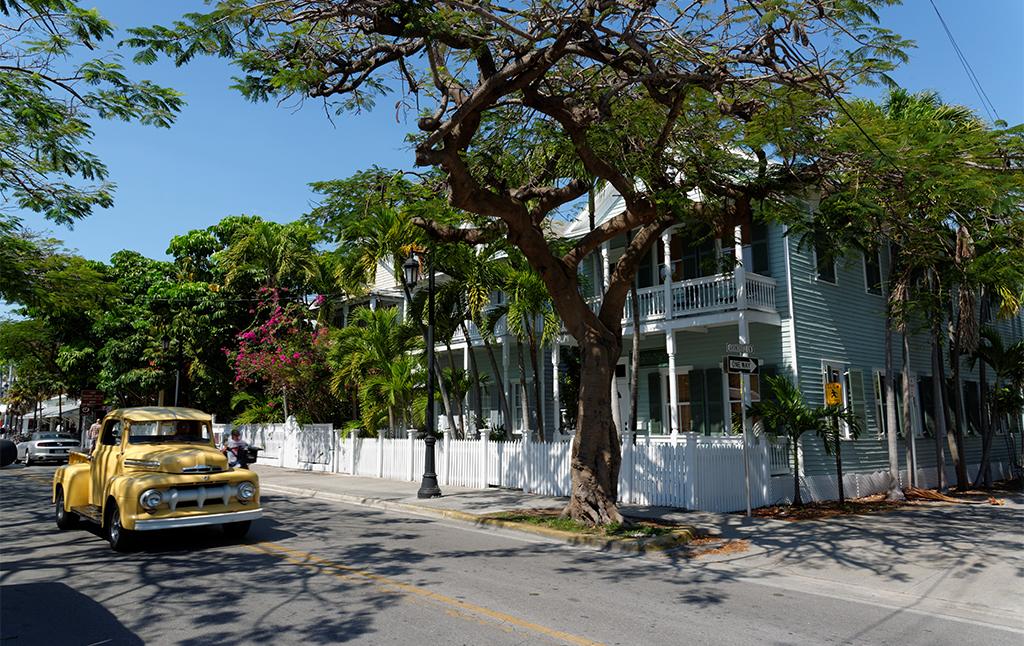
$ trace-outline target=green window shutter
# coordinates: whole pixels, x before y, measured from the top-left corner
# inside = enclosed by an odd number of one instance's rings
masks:
[[[652,423],[656,422],[660,426],[664,428],[662,417],[661,377],[660,372],[656,370],[648,374],[648,389],[649,419]]]
[[[963,385],[964,389],[964,407],[966,414],[968,431],[973,434],[980,434],[980,415],[979,392],[978,383],[973,381],[965,381]]]
[[[704,430],[705,434],[724,434],[724,427],[722,371],[718,368],[710,368],[704,371],[705,377],[705,400],[707,404],[706,413],[707,422]]]
[[[702,370],[692,370],[690,373],[690,397],[692,421],[692,431],[699,434],[706,434],[707,418],[705,400],[705,392],[706,390],[704,380],[706,371]]]
[[[850,370],[849,375],[851,395],[851,405],[852,411],[858,422],[862,434],[867,434],[866,402],[866,398],[864,386],[863,373],[861,370]]]
[[[935,429],[935,422],[934,415],[932,378],[928,376],[919,377],[918,384],[918,391],[921,417],[923,421],[924,432],[927,437],[934,437]]]

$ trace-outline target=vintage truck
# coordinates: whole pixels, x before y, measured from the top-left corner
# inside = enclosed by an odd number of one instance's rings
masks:
[[[114,410],[103,419],[100,433],[90,453],[71,452],[68,464],[57,469],[54,475],[52,498],[57,526],[62,530],[73,529],[82,518],[100,524],[114,550],[123,551],[130,549],[139,532],[218,524],[232,538],[243,538],[253,520],[261,516],[258,475],[246,469],[229,468],[227,458],[214,446],[211,416],[196,409],[173,407],[145,407]]]

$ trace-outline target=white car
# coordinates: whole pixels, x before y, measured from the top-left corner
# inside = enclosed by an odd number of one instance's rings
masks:
[[[18,460],[24,462],[26,466],[39,462],[62,462],[67,461],[71,451],[81,451],[81,445],[78,439],[71,435],[54,432],[38,432],[32,434],[30,440],[17,444],[17,454]]]

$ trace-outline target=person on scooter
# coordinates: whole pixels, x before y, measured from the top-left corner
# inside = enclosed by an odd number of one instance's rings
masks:
[[[225,442],[222,451],[227,457],[230,467],[248,468],[247,451],[248,443],[240,437],[240,433],[237,429],[233,429],[230,434],[230,438]]]

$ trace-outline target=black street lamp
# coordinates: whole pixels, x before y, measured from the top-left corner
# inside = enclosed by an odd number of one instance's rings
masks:
[[[433,334],[435,322],[434,313],[434,300],[435,270],[428,257],[426,259],[429,266],[428,283],[428,324],[424,333],[427,352],[427,404],[426,411],[427,425],[424,439],[425,449],[424,471],[420,488],[417,493],[418,499],[440,497],[442,493],[438,484],[435,466],[436,421],[434,392],[435,388],[435,358]],[[419,280],[419,263],[415,257],[411,256],[403,265],[406,297],[411,308],[412,290]]]

